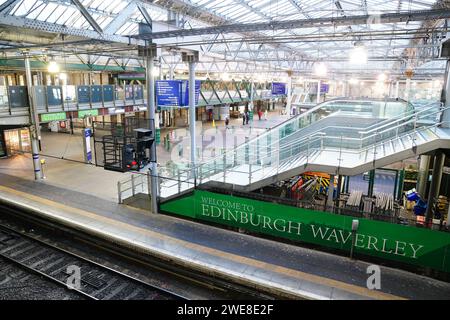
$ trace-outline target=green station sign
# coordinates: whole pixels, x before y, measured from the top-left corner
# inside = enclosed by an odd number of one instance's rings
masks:
[[[82,118],[90,116],[98,116],[99,114],[99,110],[97,109],[91,109],[87,110],[82,110],[78,111],[78,118]]]
[[[250,231],[289,239],[295,241],[309,243],[350,252],[352,242],[352,220],[357,219],[353,217],[294,207],[204,191],[196,190],[192,194],[176,199],[171,200],[161,205],[162,211],[219,224],[245,229]],[[450,233],[371,220],[358,217],[359,227],[355,236],[354,252],[358,253],[415,265],[429,267],[438,270],[450,272]]]
[[[42,114],[40,115],[41,121],[42,122],[61,121],[62,121],[67,119],[66,114],[66,112],[56,112],[58,113],[54,113]]]

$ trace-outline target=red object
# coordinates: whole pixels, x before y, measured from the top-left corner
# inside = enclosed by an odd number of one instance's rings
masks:
[[[132,161],[131,165],[133,166],[137,165],[137,162],[136,161]]]
[[[60,127],[62,128],[66,128],[66,122],[65,121],[61,121],[60,123]]]

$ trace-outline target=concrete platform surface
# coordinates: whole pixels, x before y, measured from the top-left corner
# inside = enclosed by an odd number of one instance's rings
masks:
[[[39,214],[119,242],[165,259],[170,259],[179,265],[202,271],[222,278],[259,288],[270,288],[270,291],[309,299],[450,299],[450,284],[392,268],[381,267],[381,290],[370,290],[366,288],[368,263],[352,260],[347,258],[225,230],[168,216],[150,214],[143,210],[135,209],[88,194],[88,189],[83,193],[40,182],[28,180],[0,173],[0,201],[17,204],[32,210]]]

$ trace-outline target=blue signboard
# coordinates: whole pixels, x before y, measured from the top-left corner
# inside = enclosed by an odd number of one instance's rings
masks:
[[[286,95],[287,93],[287,87],[285,83],[272,82],[272,95]]]
[[[189,81],[183,81],[181,88],[182,89],[182,93],[181,98],[182,96],[181,105],[184,106],[189,106]],[[198,105],[200,90],[201,82],[200,80],[196,80],[195,83],[195,105]]]
[[[155,82],[156,86],[157,106],[181,106],[181,81],[177,80],[161,80]]]
[[[90,87],[88,86],[79,86],[77,87],[77,91],[78,103],[81,104],[89,104],[90,102]]]
[[[159,107],[164,106],[187,107],[189,104],[189,82],[186,80],[163,80],[159,81],[156,81],[156,89],[157,103]],[[201,83],[200,79],[195,82],[195,98],[196,106],[198,103]]]
[[[101,103],[102,101],[102,87],[99,85],[92,85],[91,88],[91,102],[94,103]]]
[[[321,85],[320,92],[323,93],[328,93],[329,91],[329,84],[326,84],[322,83]]]
[[[84,139],[85,159],[86,163],[90,163],[92,160],[91,140],[91,130],[90,128],[86,128],[85,130],[84,128]]]
[[[111,85],[104,85],[103,88],[103,98],[104,102],[112,102],[114,99],[114,87]]]

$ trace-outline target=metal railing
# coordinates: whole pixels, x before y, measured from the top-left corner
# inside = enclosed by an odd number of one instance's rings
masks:
[[[443,123],[436,121],[441,113],[449,108],[440,108],[436,111],[436,106],[415,112],[402,114],[398,117],[382,121],[382,130],[369,128],[363,131],[356,127],[346,128],[351,134],[337,136],[327,134],[327,127],[294,140],[285,142],[283,137],[268,135],[262,135],[241,145],[192,168],[177,171],[176,179],[191,181],[194,185],[212,181],[234,184],[246,185],[289,170],[302,165],[306,167],[322,150],[339,150],[339,166],[342,165],[342,152],[349,152],[361,155],[365,153],[364,163],[378,158],[387,155],[386,151],[381,153],[379,148],[386,149],[386,144],[396,140],[401,141],[407,137],[414,144],[421,133],[425,138],[428,130],[436,130]],[[406,148],[404,144],[399,142],[398,150],[392,150],[392,153]],[[368,155],[371,150],[373,151],[373,159],[367,160]],[[433,120],[431,125],[429,120]]]
[[[149,174],[139,173],[131,173],[131,176],[127,179],[120,181],[119,180],[117,184],[118,194],[118,203],[121,204],[127,199],[133,197],[138,194],[141,193],[145,194],[149,194],[151,180]]]

